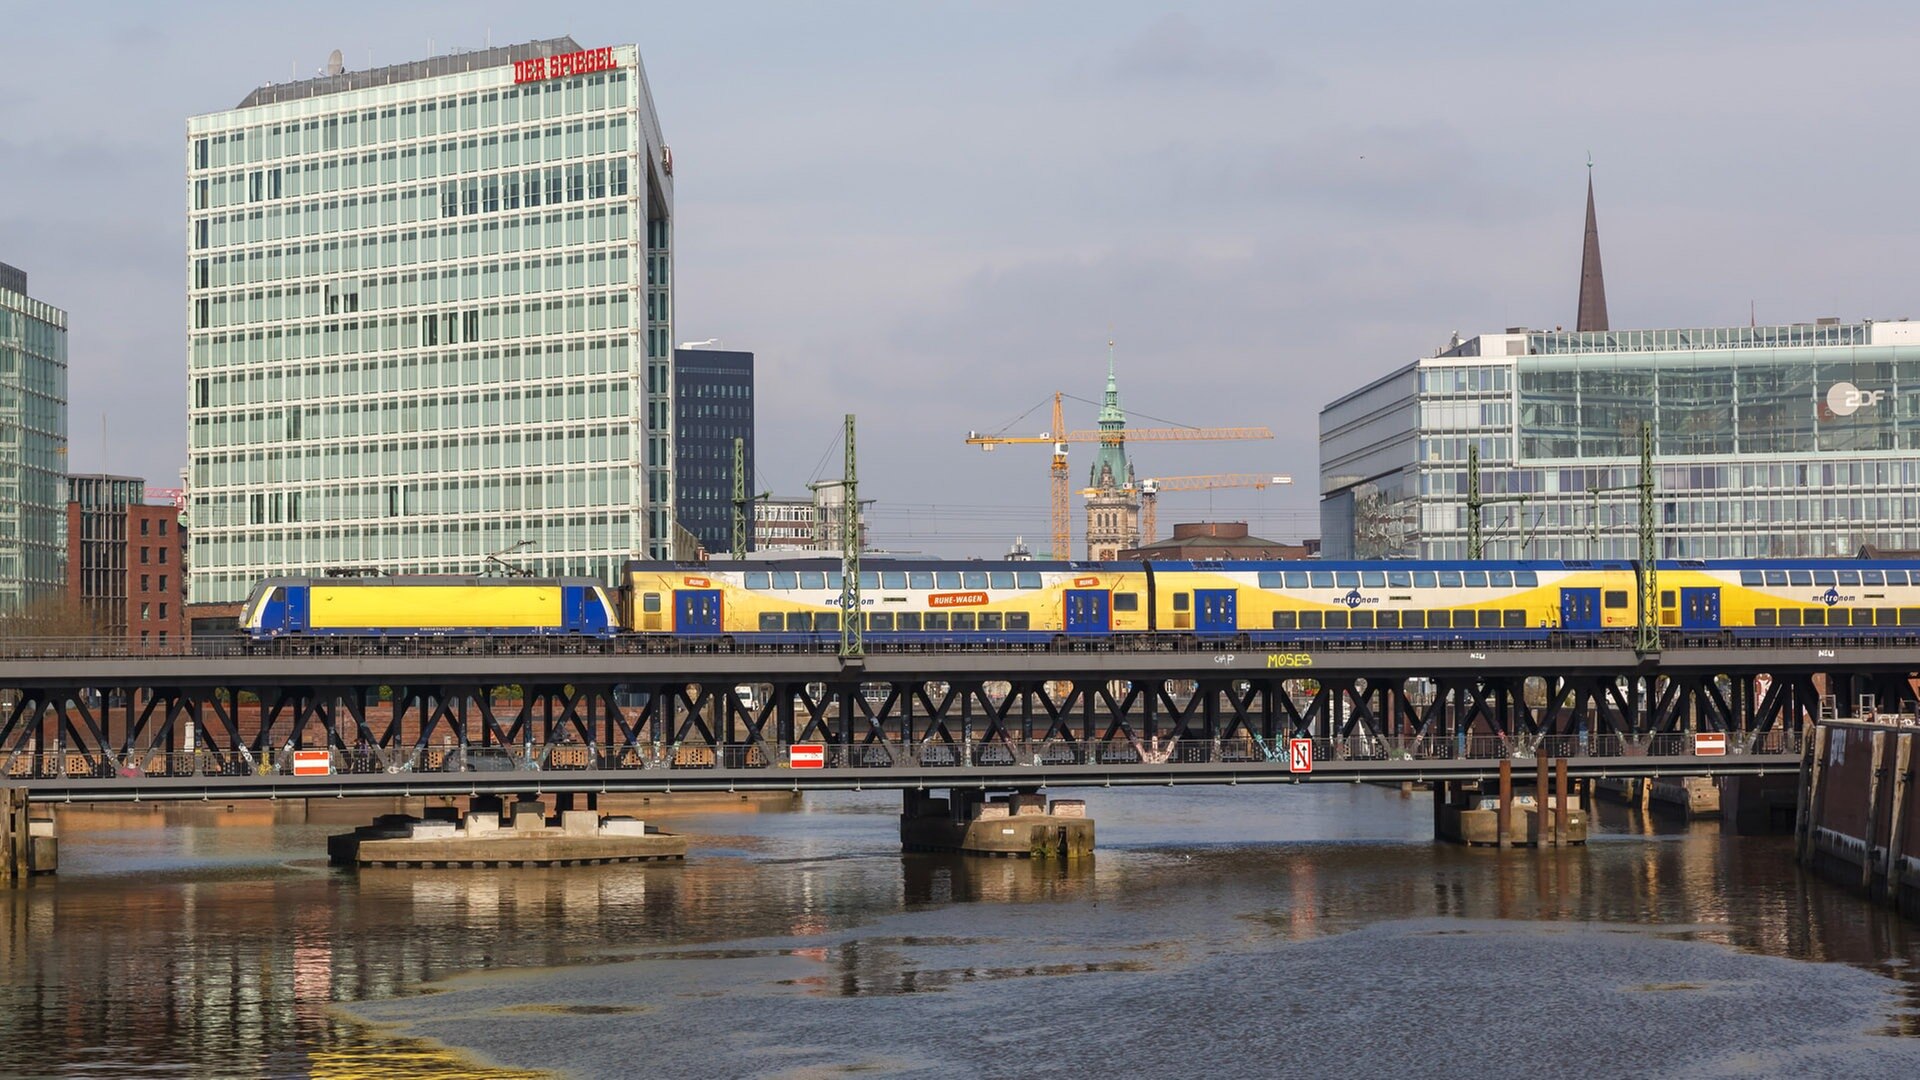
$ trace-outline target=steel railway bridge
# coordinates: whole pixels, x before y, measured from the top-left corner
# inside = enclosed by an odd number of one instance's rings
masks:
[[[617,654],[589,642],[411,642],[358,656],[314,648],[167,656],[79,655],[72,647],[0,644],[0,786],[24,788],[33,799],[94,800],[766,789],[1010,787],[1492,778],[1502,760],[1553,756],[1581,777],[1757,774],[1798,769],[1801,731],[1822,713],[1912,712],[1920,640],[1849,642],[1813,637],[1765,644],[1672,647],[1653,655],[1610,644],[1591,648],[1486,644],[1129,651],[959,650],[874,653],[859,659],[799,650]],[[1297,739],[1311,744],[1311,771],[1299,771]]]

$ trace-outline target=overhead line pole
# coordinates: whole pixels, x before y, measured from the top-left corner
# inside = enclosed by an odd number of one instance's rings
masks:
[[[864,622],[860,581],[861,532],[857,486],[855,414],[845,414],[842,545],[843,549],[843,577],[840,657],[846,662],[860,663],[864,657]]]

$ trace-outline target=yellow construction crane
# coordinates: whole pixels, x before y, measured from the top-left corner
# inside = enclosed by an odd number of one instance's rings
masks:
[[[965,442],[990,451],[1003,444],[1051,444],[1053,448],[1050,471],[1052,558],[1071,559],[1069,483],[1067,469],[1068,445],[1074,443],[1110,443],[1217,440],[1242,440],[1273,439],[1273,432],[1265,426],[1237,427],[1209,427],[1129,428],[1118,431],[1087,429],[1068,432],[1063,429],[1062,393],[1055,392],[1050,432],[1036,436],[989,435],[971,431]]]
[[[1141,500],[1140,520],[1142,544],[1153,544],[1157,538],[1156,526],[1157,496],[1162,491],[1192,491],[1237,488],[1263,489],[1270,486],[1284,486],[1293,483],[1292,475],[1250,474],[1218,474],[1146,479],[1138,483]]]

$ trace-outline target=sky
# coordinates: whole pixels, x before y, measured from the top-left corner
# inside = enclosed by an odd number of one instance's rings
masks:
[[[1466,333],[1573,323],[1589,154],[1615,328],[1916,316],[1913,105],[1920,97],[1920,7],[1890,3],[1209,3],[576,3],[557,9],[523,3],[265,5],[209,0],[173,11],[145,3],[3,4],[10,46],[0,72],[0,258],[29,272],[32,295],[70,312],[70,468],[144,475],[170,487],[185,461],[185,119],[234,106],[258,84],[314,74],[336,46],[352,69],[564,34],[585,46],[637,42],[676,166],[676,336],[757,353],[759,488],[800,495],[807,480],[838,475],[841,415],[858,415],[862,498],[873,498],[872,539],[893,551],[998,555],[1019,535],[1045,546],[1048,457],[1042,447],[966,447],[968,431],[1044,432],[1051,393],[1067,391],[1069,427],[1092,427],[1110,340],[1134,424],[1269,425],[1273,441],[1135,445],[1140,476],[1290,472],[1293,488],[1163,495],[1159,520],[1249,520],[1256,534],[1287,541],[1317,535],[1318,412],[1325,403]],[[1093,455],[1075,448],[1076,487]]]

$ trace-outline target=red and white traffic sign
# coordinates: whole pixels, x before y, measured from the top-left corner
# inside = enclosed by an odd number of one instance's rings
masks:
[[[1721,732],[1699,732],[1694,735],[1694,756],[1726,756],[1726,734]]]
[[[330,751],[325,750],[295,750],[293,754],[293,776],[321,776],[330,775],[332,771]]]
[[[789,763],[791,768],[800,769],[824,769],[825,759],[825,744],[793,744],[789,750]]]
[[[1291,773],[1300,774],[1311,773],[1313,768],[1312,740],[1305,738],[1291,738],[1288,743],[1289,755],[1289,769]]]

